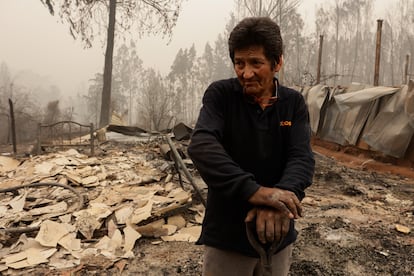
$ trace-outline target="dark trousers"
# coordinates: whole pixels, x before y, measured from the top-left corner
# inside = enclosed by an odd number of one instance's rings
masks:
[[[205,246],[204,255],[203,272],[203,276],[257,276],[262,275],[261,268],[260,259],[246,256],[235,252],[223,250],[208,246]],[[272,276],[284,276],[288,275],[291,262],[292,250],[293,246],[290,245],[272,257]]]

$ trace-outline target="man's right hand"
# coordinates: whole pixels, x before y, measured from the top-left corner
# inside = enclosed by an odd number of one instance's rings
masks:
[[[292,219],[296,219],[302,216],[302,208],[300,202],[296,196],[293,192],[277,188],[264,187],[260,187],[248,200],[251,204],[258,206],[267,206],[272,207],[283,212],[287,215]]]

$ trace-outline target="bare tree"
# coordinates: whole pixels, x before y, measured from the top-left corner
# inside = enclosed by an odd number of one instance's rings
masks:
[[[236,0],[236,5],[239,6],[238,15],[239,17],[252,16],[264,16],[269,17],[275,21],[280,26],[284,43],[284,55],[285,65],[279,73],[280,82],[293,84],[293,82],[299,82],[300,77],[295,77],[294,71],[296,71],[296,76],[302,74],[301,69],[298,73],[297,69],[304,66],[299,65],[302,61],[301,57],[296,54],[303,55],[297,51],[300,51],[298,46],[303,37],[302,34],[304,24],[300,15],[298,14],[297,9],[301,2],[301,0]],[[287,69],[290,73],[294,73],[287,80],[284,73]],[[288,69],[287,66],[293,67]]]
[[[128,113],[128,120],[129,126],[136,122],[133,121],[135,115],[134,108],[135,98],[140,87],[143,69],[143,62],[137,54],[136,50],[136,46],[134,42],[130,42],[128,46],[124,44],[119,47],[114,58],[114,66],[113,79],[115,86],[113,90],[113,95],[119,103],[119,113]]]
[[[100,126],[108,125],[110,118],[111,89],[112,73],[112,63],[115,33],[115,24],[122,31],[130,30],[134,24],[137,28],[137,34],[141,36],[146,33],[151,33],[155,34],[162,33],[163,36],[171,36],[173,28],[177,21],[183,0],[122,0],[118,2],[115,0],[80,0],[76,1],[66,0],[59,1],[60,5],[55,4],[54,0],[40,0],[49,10],[53,16],[57,7],[59,14],[63,20],[68,22],[71,35],[75,38],[79,36],[86,46],[91,46],[93,40],[96,34],[100,35],[104,29],[107,29],[104,74],[104,83],[102,92]],[[106,28],[102,27],[104,22],[108,22]]]
[[[98,125],[99,119],[100,109],[100,105],[102,93],[103,81],[103,77],[102,73],[96,73],[94,78],[89,80],[90,83],[89,86],[87,95],[81,96],[81,102],[85,104],[84,108],[88,111],[84,119],[84,122],[92,122],[96,125]]]
[[[317,34],[324,35],[324,62],[323,66],[325,71],[324,79],[330,81],[333,85],[350,83],[356,79],[360,81],[367,81],[367,76],[371,70],[373,46],[372,39],[373,35],[372,31],[372,0],[336,0],[334,4],[322,6],[317,10],[316,28]]]
[[[141,93],[138,104],[140,105],[140,116],[139,120],[144,127],[144,128],[158,131],[168,127],[167,125],[170,120],[172,115],[172,111],[171,107],[174,102],[174,96],[166,87],[160,73],[151,68],[146,70],[145,69]]]
[[[236,0],[236,5],[245,8],[241,10],[241,16],[263,16],[270,17],[277,22],[281,27],[283,23],[291,13],[291,12],[296,10],[302,0]]]
[[[62,114],[59,106],[59,100],[55,100],[57,101],[52,101],[48,103],[45,112],[45,117],[44,115],[43,123],[48,124],[50,124],[58,122],[60,119]]]
[[[397,85],[404,82],[405,76],[404,70],[405,58],[407,54],[410,54],[412,58],[414,54],[414,30],[412,26],[414,22],[414,0],[399,0],[394,2],[386,17],[385,23],[384,34],[386,46],[383,49],[388,60],[391,66],[387,66],[382,72],[383,76],[390,85]]]

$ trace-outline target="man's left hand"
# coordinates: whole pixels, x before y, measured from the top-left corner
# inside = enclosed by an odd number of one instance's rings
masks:
[[[258,237],[260,242],[264,244],[271,243],[275,241],[279,241],[284,238],[287,234],[289,230],[290,223],[290,219],[285,212],[273,208],[265,207],[256,207],[249,211],[245,219],[245,222],[249,222],[254,220],[256,217],[256,229]]]

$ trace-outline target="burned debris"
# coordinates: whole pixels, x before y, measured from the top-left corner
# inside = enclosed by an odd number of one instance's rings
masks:
[[[41,264],[52,269],[63,269],[77,266],[89,258],[104,257],[111,265],[134,256],[134,245],[138,239],[149,238],[156,242],[181,241],[194,242],[199,236],[204,209],[203,189],[206,187],[200,178],[194,179],[189,171],[193,169],[190,161],[185,154],[185,144],[172,139],[166,134],[149,134],[118,126],[110,128],[112,131],[105,134],[106,140],[95,144],[95,155],[81,153],[75,148],[54,151],[40,155],[17,159],[5,156],[0,157],[0,253],[0,271],[5,274],[11,274],[16,270],[29,269]],[[119,142],[111,136],[122,137]],[[170,146],[166,156],[165,144]]]

